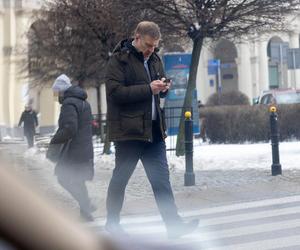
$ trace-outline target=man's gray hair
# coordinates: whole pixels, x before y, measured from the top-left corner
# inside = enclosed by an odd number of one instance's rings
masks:
[[[160,39],[161,37],[160,29],[158,25],[156,23],[149,21],[141,21],[137,26],[134,33],[135,37],[138,33],[139,34],[142,36],[148,35],[149,36],[152,38],[156,39]]]

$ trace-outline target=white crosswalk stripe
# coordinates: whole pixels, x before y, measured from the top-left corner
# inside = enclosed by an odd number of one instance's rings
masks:
[[[291,196],[287,197],[257,201],[239,203],[228,205],[189,211],[182,213],[185,218],[200,218],[200,224],[196,231],[177,240],[167,240],[165,232],[165,228],[159,216],[142,216],[136,217],[132,216],[128,216],[122,219],[122,224],[125,230],[131,235],[137,237],[150,239],[158,242],[167,241],[171,244],[185,246],[190,246],[194,249],[250,249],[300,249],[300,196]],[[101,229],[104,224],[104,219],[99,219],[90,224],[91,227]]]

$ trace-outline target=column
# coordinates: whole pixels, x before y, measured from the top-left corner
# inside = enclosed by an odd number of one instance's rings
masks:
[[[21,54],[18,52],[26,50],[28,45],[27,36],[25,35],[29,28],[31,16],[30,18],[29,10],[21,9],[25,6],[19,4],[18,2],[14,10],[14,40],[13,47],[17,50],[13,55],[12,66],[14,71],[13,75],[14,93],[12,106],[14,115],[12,123],[14,127],[17,125],[19,118],[20,114],[23,112],[25,104],[29,103],[30,99],[32,96],[32,92],[36,92],[30,90],[30,82],[27,77],[28,72],[26,72],[24,68],[21,68],[20,62],[27,60],[27,55]],[[33,102],[33,108],[36,108],[37,103]],[[19,133],[20,131],[18,129],[14,129]]]
[[[260,81],[259,76],[259,44],[256,40],[254,43],[253,41],[253,49],[254,53],[252,54],[251,52],[251,65],[253,70],[252,71],[252,81],[253,87],[252,89],[253,93],[253,97],[256,98],[261,94],[260,92],[259,85]]]
[[[291,81],[290,84],[291,87],[300,88],[300,69],[293,69],[289,70],[289,77]],[[291,32],[289,35],[289,44],[290,48],[299,48],[299,33],[295,32]]]
[[[198,66],[197,77],[196,83],[197,95],[198,100],[201,100],[202,103],[206,103],[210,95],[216,92],[216,79],[215,75],[208,75],[208,60],[214,58],[213,54],[207,47],[203,46],[201,52],[200,58]],[[210,80],[211,82],[213,84],[210,84]]]
[[[239,45],[239,49],[238,68],[238,90],[245,94],[249,97],[250,104],[252,101],[253,96],[252,85],[251,64],[250,48],[249,43],[242,43],[240,44]]]
[[[50,86],[49,87],[47,86],[42,89],[40,93],[40,113],[39,117],[40,129],[41,134],[52,133],[57,125],[57,123],[60,111],[60,107],[61,107],[58,102],[58,98],[53,96],[53,92]]]
[[[267,53],[267,48],[268,42],[266,41],[260,41],[259,44],[259,91],[260,93],[265,90],[268,90],[269,88],[269,65]]]
[[[101,97],[100,95],[101,105],[101,112],[99,113],[103,114],[106,114],[107,112],[107,106],[106,95],[106,91],[105,84],[101,84],[100,87],[100,93]]]
[[[13,104],[14,100],[13,96],[14,92],[14,75],[15,71],[13,65],[13,47],[15,43],[15,39],[14,35],[16,31],[15,28],[15,20],[14,11],[9,4],[4,10],[3,23],[5,37],[4,35],[3,40],[3,72],[6,72],[3,75],[3,81],[4,85],[3,92],[3,96],[4,110],[3,112],[5,124],[7,127],[12,128],[13,124],[13,119],[14,115],[13,108]],[[10,4],[10,2],[7,3]]]
[[[4,105],[4,85],[5,87],[3,76],[4,78],[4,71],[3,66],[4,68],[3,56],[4,58],[3,49],[3,41],[4,37],[2,35],[0,38],[0,142],[5,135],[6,135],[5,130],[5,123],[4,110],[5,112]],[[4,24],[3,19],[4,21],[4,11],[0,2],[0,34],[4,34]]]

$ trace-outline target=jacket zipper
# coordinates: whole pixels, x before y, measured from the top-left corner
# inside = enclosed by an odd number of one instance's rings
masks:
[[[155,105],[159,118],[160,128],[163,139],[165,139],[167,137],[164,131],[163,126],[162,116],[158,100],[156,100],[156,98],[160,98],[159,95],[159,94],[155,95],[154,96],[155,101]],[[160,73],[159,71],[157,72],[156,73],[154,78],[152,77],[154,72],[156,71],[154,68],[154,66],[151,62],[147,65],[149,65],[149,69],[151,78],[151,81],[160,79]],[[150,140],[153,141],[153,138]]]

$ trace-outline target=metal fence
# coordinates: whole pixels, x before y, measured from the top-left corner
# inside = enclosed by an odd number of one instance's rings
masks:
[[[170,154],[175,154],[176,147],[177,135],[179,131],[179,126],[180,118],[182,114],[182,107],[166,107],[164,108],[167,130],[167,132],[166,130],[168,136],[166,140],[166,144],[167,150]],[[94,115],[93,116],[93,134],[98,136],[99,139],[100,137],[100,143],[104,143],[105,138],[106,124],[106,114],[96,114]],[[193,114],[193,110],[190,108],[188,108],[183,111],[191,111]]]
[[[168,136],[166,139],[166,150],[170,152],[171,154],[175,154],[176,147],[176,143],[178,131],[176,128],[178,128],[182,110],[182,107],[166,107],[164,108],[167,131],[166,132]]]
[[[177,136],[179,132],[179,126],[180,120],[182,113],[182,108],[184,111],[191,111],[193,115],[193,110],[192,108],[174,107],[166,107],[164,108],[166,123],[167,127],[167,131],[166,132],[168,136],[166,140],[167,152],[168,150],[171,154],[175,154],[176,148]]]
[[[105,138],[106,124],[106,114],[94,114],[93,117],[92,125],[93,135],[97,135],[100,138],[101,142],[104,142]]]

